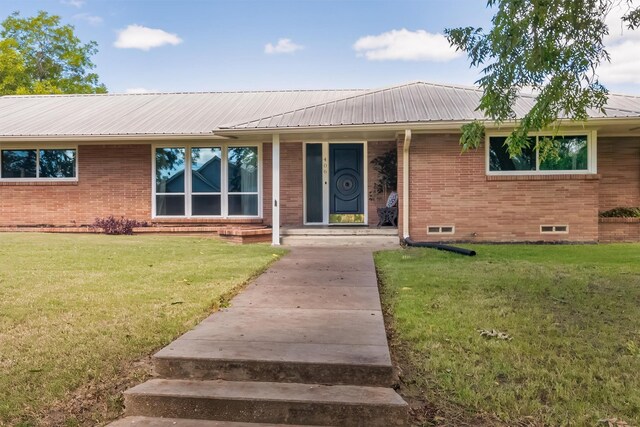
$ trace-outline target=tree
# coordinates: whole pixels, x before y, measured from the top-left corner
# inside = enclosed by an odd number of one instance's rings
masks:
[[[83,44],[75,34],[73,25],[61,25],[60,17],[41,11],[34,17],[22,18],[19,12],[15,12],[1,23],[0,60],[0,94],[61,93],[106,93],[106,87],[100,83],[98,75],[92,72],[95,66],[90,58],[97,53],[97,44],[94,40]]]
[[[452,46],[467,53],[471,66],[481,67],[481,78],[476,82],[484,92],[478,108],[490,119],[500,124],[516,118],[514,107],[522,89],[531,89],[536,97],[534,106],[519,121],[505,143],[511,157],[522,155],[522,150],[530,147],[531,141],[527,134],[558,125],[558,120],[564,117],[579,121],[587,119],[589,107],[604,112],[608,91],[598,80],[597,69],[600,64],[610,59],[603,42],[610,29],[604,21],[614,6],[626,6],[627,10],[621,21],[630,30],[640,27],[640,7],[633,8],[633,0],[487,0],[487,7],[496,7],[496,12],[492,19],[492,28],[488,31],[472,27],[449,29],[444,31]],[[479,120],[462,126],[461,146],[463,150],[478,147],[483,139],[484,123]],[[551,154],[558,149],[551,138],[537,138],[541,153]]]

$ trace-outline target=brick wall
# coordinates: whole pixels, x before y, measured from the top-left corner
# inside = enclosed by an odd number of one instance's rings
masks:
[[[281,156],[280,185],[281,207],[280,212],[282,226],[302,226],[303,220],[303,144],[299,142],[287,142],[281,144]]]
[[[598,172],[601,176],[599,202],[600,211],[607,210],[618,207],[625,207],[640,206],[640,138],[626,138],[599,137],[598,142]]]
[[[0,226],[31,225],[84,225],[93,223],[97,216],[117,215],[140,220],[149,220],[151,213],[151,145],[85,145],[78,147],[78,182],[50,183],[0,183]]]
[[[410,232],[413,240],[482,241],[596,241],[598,236],[599,176],[565,175],[522,177],[487,177],[485,171],[485,150],[481,149],[461,154],[457,135],[414,135],[411,146],[410,165]],[[569,234],[547,235],[540,234],[540,224],[569,224]],[[431,225],[454,225],[456,230],[453,236],[427,235],[426,228]],[[400,178],[402,171],[402,139],[398,142]]]

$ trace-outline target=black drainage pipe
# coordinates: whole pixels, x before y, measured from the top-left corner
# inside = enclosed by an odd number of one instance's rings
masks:
[[[439,250],[448,251],[463,255],[472,256],[476,255],[476,251],[448,245],[426,242],[414,242],[411,238],[407,238],[403,241],[409,246],[416,247],[431,248]]]

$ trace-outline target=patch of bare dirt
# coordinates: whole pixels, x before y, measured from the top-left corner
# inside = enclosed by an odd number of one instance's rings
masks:
[[[125,364],[114,377],[88,383],[75,390],[65,398],[41,414],[34,414],[33,418],[38,420],[37,426],[48,427],[67,426],[90,427],[104,425],[122,415],[124,409],[122,393],[127,389],[144,381],[153,376],[153,372],[151,356],[150,355],[141,360]]]

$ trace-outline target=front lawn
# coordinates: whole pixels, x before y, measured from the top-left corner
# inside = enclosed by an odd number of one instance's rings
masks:
[[[635,426],[640,425],[640,244],[575,246],[473,245],[479,255],[473,258],[429,249],[415,249],[380,252],[375,256],[382,283],[383,297],[395,334],[392,344],[402,366],[403,389],[407,396],[425,402],[415,415],[428,425],[555,425],[595,426],[599,420],[616,418]],[[481,330],[503,332],[502,338],[481,336]]]
[[[234,246],[209,238],[170,236],[115,236],[91,235],[13,234],[1,233],[0,238],[0,425],[95,425],[118,414],[121,406],[119,390],[144,377],[147,367],[137,361],[192,327],[214,309],[224,304],[233,293],[284,252],[265,245]]]

